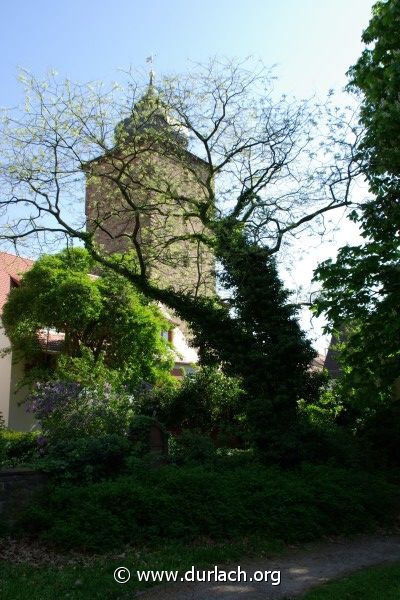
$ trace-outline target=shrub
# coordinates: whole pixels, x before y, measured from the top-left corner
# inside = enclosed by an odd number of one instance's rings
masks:
[[[53,480],[85,483],[97,481],[108,478],[114,478],[124,471],[129,471],[132,464],[137,464],[137,458],[146,458],[151,465],[151,457],[147,457],[150,451],[150,429],[154,424],[163,429],[162,425],[152,418],[138,415],[131,418],[130,422],[126,424],[126,430],[123,434],[98,432],[94,435],[84,435],[80,437],[51,437],[43,450],[42,455],[35,463],[38,468],[49,473]]]
[[[151,451],[150,442],[150,431],[153,426],[157,426],[162,432],[166,440],[168,435],[167,432],[162,424],[154,418],[143,415],[134,415],[129,422],[127,430],[127,436],[131,446],[131,451],[137,456],[143,457]]]
[[[12,467],[29,464],[38,456],[41,438],[39,432],[20,432],[4,429],[0,430],[0,465],[3,464],[3,466]]]
[[[361,451],[360,445],[358,441],[351,431],[337,424],[331,410],[322,406],[316,405],[306,405],[301,407],[300,431],[301,433],[301,458],[303,461],[316,463],[334,463],[339,466],[354,467],[360,467],[364,462],[368,463]]]
[[[32,412],[39,421],[45,437],[56,440],[61,438],[66,439],[103,434],[122,434],[126,433],[128,422],[133,413],[132,400],[131,396],[121,390],[117,391],[109,384],[88,388],[82,387],[79,383],[64,381],[52,381],[44,383],[38,383],[33,393],[27,398],[26,405],[27,411]]]
[[[364,447],[370,450],[370,461],[378,468],[384,467],[391,468],[398,468],[400,465],[400,449],[399,445],[400,433],[400,399],[398,399],[387,406],[380,409],[366,418],[358,434],[360,441]]]
[[[186,376],[180,386],[155,391],[142,395],[137,401],[137,411],[157,418],[169,428],[199,429],[203,431],[209,431],[215,428],[222,429],[237,428],[239,420],[242,414],[242,406],[241,402],[243,395],[239,379],[228,377],[216,369],[209,367],[203,367],[193,373]]]
[[[399,506],[399,491],[379,474],[371,474],[332,467],[306,465],[294,472],[254,465],[207,469],[201,466],[182,467],[168,466],[157,469],[138,468],[130,475],[86,486],[55,486],[47,490],[31,505],[20,522],[21,530],[64,548],[80,548],[93,551],[102,551],[135,543],[156,543],[162,539],[191,540],[199,536],[207,536],[216,540],[247,536],[255,533],[273,539],[282,539],[288,542],[311,540],[325,534],[348,534],[373,527],[392,518]]]
[[[193,463],[202,463],[209,462],[216,457],[216,449],[211,439],[207,436],[195,431],[184,430],[179,436],[170,438],[169,443],[169,457],[172,462],[179,465]]]
[[[99,436],[54,440],[47,446],[45,455],[35,463],[42,470],[51,474],[53,479],[74,481],[79,483],[90,482],[118,475],[125,465],[125,461],[129,451],[129,444],[126,438],[113,434],[100,434]]]

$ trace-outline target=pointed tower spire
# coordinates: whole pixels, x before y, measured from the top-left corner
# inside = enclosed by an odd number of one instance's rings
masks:
[[[169,108],[160,97],[159,93],[154,86],[155,72],[152,68],[149,71],[149,83],[145,92],[141,98],[137,101],[133,108],[131,115],[118,123],[115,129],[115,139],[117,145],[125,145],[139,135],[158,135],[159,139],[163,138],[165,140],[169,139],[174,141],[185,147],[189,144],[185,135],[175,128],[171,127],[169,123]],[[146,56],[146,62],[153,66],[154,59],[154,55]]]
[[[153,65],[154,59],[154,55],[151,55],[146,58],[146,62],[151,64],[151,68],[149,72],[149,87],[153,87],[154,83],[155,76],[155,72],[152,67]]]

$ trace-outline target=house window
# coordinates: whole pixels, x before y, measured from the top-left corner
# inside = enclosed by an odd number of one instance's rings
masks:
[[[161,337],[170,343],[173,343],[174,338],[173,329],[171,329],[167,331],[163,331],[161,335],[163,336]]]

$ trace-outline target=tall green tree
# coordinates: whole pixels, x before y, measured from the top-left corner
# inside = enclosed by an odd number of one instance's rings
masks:
[[[400,128],[400,107],[399,103],[400,73],[399,61],[400,43],[399,29],[400,25],[400,3],[396,0],[382,0],[373,5],[371,21],[361,37],[366,46],[356,64],[349,69],[349,89],[361,93],[361,121],[365,128],[365,134],[359,149],[365,163],[365,170],[370,182],[380,179],[388,186],[391,176],[399,177],[400,169],[400,149],[398,144]]]
[[[242,335],[231,349],[230,372],[240,371],[247,394],[247,417],[251,431],[260,450],[272,459],[290,462],[296,460],[300,439],[298,425],[298,400],[307,397],[312,377],[308,367],[316,353],[300,328],[297,319],[297,310],[289,301],[289,293],[284,287],[279,277],[275,260],[266,248],[261,248],[247,237],[244,227],[228,219],[221,223],[218,251],[223,269],[221,284],[231,293],[230,306],[235,315],[235,322]]]
[[[5,330],[10,339],[14,353],[29,364],[40,364],[43,350],[38,333],[59,331],[66,335],[57,364],[53,366],[56,373],[78,379],[96,377],[103,369],[115,381],[137,384],[142,380],[154,383],[161,377],[165,377],[170,370],[172,355],[161,333],[170,327],[157,307],[153,305],[125,279],[106,269],[101,270],[98,275],[91,275],[96,264],[85,249],[74,248],[65,250],[55,255],[43,255],[23,276],[20,286],[11,290],[2,318]]]
[[[194,343],[199,346],[202,363],[210,365],[221,365],[227,375],[241,377],[245,393],[243,412],[246,418],[246,426],[251,440],[267,459],[289,464],[297,460],[300,441],[298,403],[299,399],[308,399],[311,391],[317,392],[316,379],[309,369],[310,364],[316,353],[300,328],[297,318],[297,309],[289,301],[289,292],[285,289],[277,271],[276,261],[267,248],[262,248],[250,239],[244,226],[232,218],[220,219],[216,239],[215,252],[221,266],[220,285],[230,295],[223,306],[210,299],[199,299],[195,305],[186,303],[185,298],[181,296],[180,312],[191,326],[194,336]]]
[[[358,158],[374,198],[351,216],[359,225],[365,243],[357,246],[345,246],[339,251],[336,261],[326,261],[316,270],[316,279],[323,284],[323,290],[317,304],[317,311],[328,316],[331,328],[346,327],[346,333],[340,354],[345,374],[342,381],[346,394],[358,405],[359,411],[373,411],[391,402],[394,396],[399,395],[398,380],[400,373],[400,119],[399,91],[400,87],[400,1],[388,0],[374,5],[372,18],[362,37],[367,46],[358,61],[349,71],[349,89],[361,94],[361,106],[360,121],[366,130],[358,149]]]

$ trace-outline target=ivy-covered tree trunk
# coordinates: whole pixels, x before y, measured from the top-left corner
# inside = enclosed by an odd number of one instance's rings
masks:
[[[297,401],[305,395],[310,375],[308,368],[315,352],[301,330],[297,321],[295,308],[288,303],[288,294],[278,276],[275,261],[266,248],[262,248],[248,240],[242,227],[229,219],[223,225],[219,239],[218,253],[224,270],[222,281],[224,287],[232,293],[231,302],[235,320],[241,332],[242,340],[232,354],[232,367],[241,373],[247,393],[247,417],[251,432],[259,449],[271,458],[291,463],[296,457],[299,439]]]
[[[261,248],[249,240],[242,225],[237,220],[230,218],[219,222],[215,230],[215,254],[222,267],[221,283],[231,296],[227,302],[206,298],[194,299],[184,294],[152,287],[148,282],[138,280],[144,291],[157,300],[164,302],[189,324],[194,335],[194,344],[199,347],[201,363],[206,364],[219,364],[227,375],[241,376],[246,394],[245,411],[249,435],[252,442],[268,459],[289,464],[297,460],[299,440],[297,402],[308,393],[310,378],[309,367],[315,352],[300,329],[296,316],[296,310],[288,301],[288,294],[279,278],[274,260],[266,248]]]

